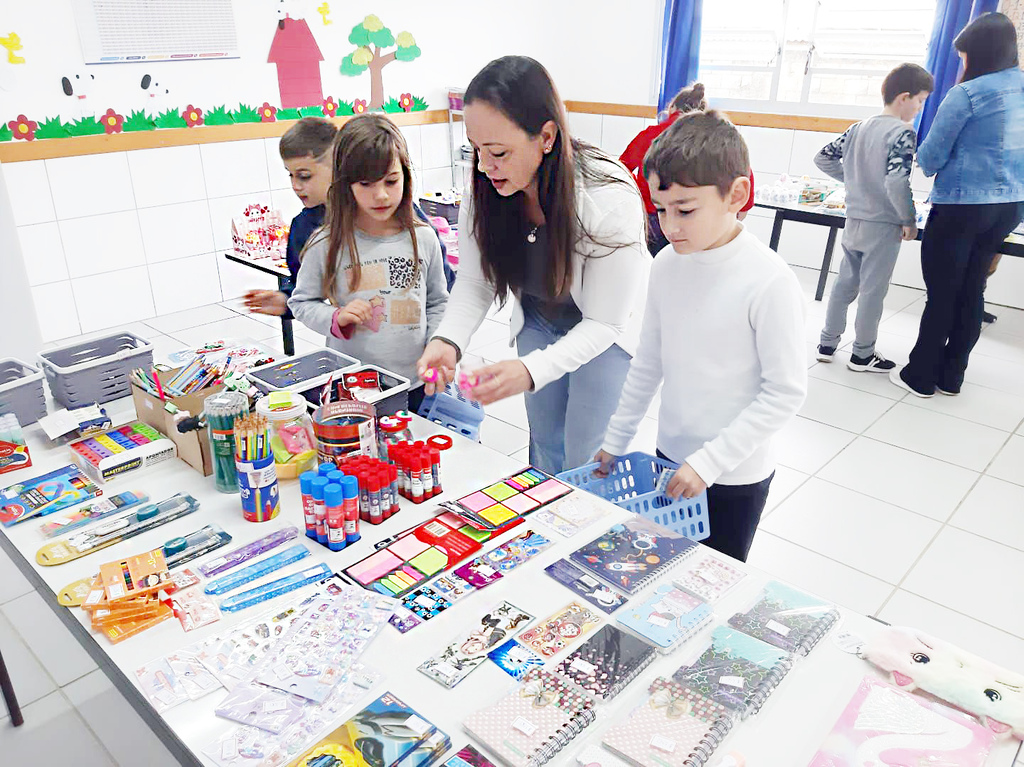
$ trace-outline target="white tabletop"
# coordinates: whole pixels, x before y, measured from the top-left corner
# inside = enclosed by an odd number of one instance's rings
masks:
[[[494,664],[486,663],[449,691],[415,669],[498,601],[506,600],[540,619],[569,603],[574,595],[544,574],[543,569],[628,514],[609,504],[609,513],[571,540],[528,521],[504,536],[509,539],[532,527],[555,541],[553,546],[480,593],[469,594],[440,616],[403,635],[386,625],[362,659],[385,674],[384,683],[356,705],[360,705],[388,689],[450,735],[455,750],[469,740],[460,723],[467,715],[496,700],[515,683]],[[281,515],[274,521],[257,525],[243,521],[238,497],[216,492],[211,478],[205,478],[178,460],[109,483],[104,489],[109,493],[139,489],[155,501],[186,491],[202,503],[197,512],[92,555],[57,567],[37,567],[34,554],[45,541],[35,520],[4,529],[1,542],[22,569],[33,571],[32,583],[45,585],[44,597],[51,599],[68,583],[93,575],[103,562],[157,547],[169,540],[215,522],[234,537],[228,548],[240,546],[288,524],[303,528],[297,481],[282,483]],[[736,725],[716,754],[741,751],[750,767],[797,767],[808,763],[865,675],[881,676],[869,664],[843,651],[828,636],[809,655],[798,662],[756,716]],[[77,608],[68,611],[83,627],[75,635],[118,687],[128,690],[130,700],[180,758],[212,766],[201,750],[235,724],[214,715],[224,691],[182,704],[161,716],[134,692],[136,667],[262,614],[265,610],[294,603],[316,589],[312,586],[246,610],[223,614],[220,621],[185,635],[177,620],[170,620],[115,646],[88,629],[88,614]],[[597,705],[598,720],[551,763],[574,764],[573,756],[586,744],[599,745],[601,733],[645,699],[646,686],[658,675],[670,676],[675,669],[694,658],[706,644],[710,628],[669,655],[663,655],[613,701]],[[518,461],[454,435],[454,447],[442,454],[443,495],[434,500],[454,499],[523,468]],[[312,555],[302,565],[323,561],[337,571],[371,553],[373,542],[392,535],[437,513],[432,502],[417,506],[403,499],[401,512],[379,526],[361,524],[362,542],[337,553],[307,540]],[[67,448],[46,448],[39,427],[27,429],[33,469],[0,476],[0,486],[68,464]],[[716,606],[716,625],[747,605],[770,575],[743,565],[750,576]],[[870,618],[842,609],[842,629],[868,637],[882,626]],[[1010,767],[1017,752],[1017,741],[1005,741],[994,750],[986,765]],[[116,424],[134,416],[129,400],[106,405]],[[416,439],[445,431],[419,418],[412,424]]]

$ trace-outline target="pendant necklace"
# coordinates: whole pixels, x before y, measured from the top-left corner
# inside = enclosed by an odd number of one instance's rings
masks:
[[[531,230],[526,236],[527,242],[532,244],[536,242],[537,238],[536,236],[539,226],[533,226]]]

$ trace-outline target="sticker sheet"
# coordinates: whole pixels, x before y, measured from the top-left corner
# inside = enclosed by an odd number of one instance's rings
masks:
[[[576,642],[600,623],[602,616],[577,602],[572,602],[534,627],[520,634],[518,640],[524,645],[531,648],[545,658],[550,658]]]

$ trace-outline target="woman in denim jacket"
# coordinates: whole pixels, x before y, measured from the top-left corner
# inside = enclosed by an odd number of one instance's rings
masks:
[[[1019,69],[1016,33],[1011,21],[1001,13],[988,13],[968,25],[953,42],[964,64],[964,76],[942,101],[926,139],[919,147],[917,161],[926,175],[936,175],[931,197],[933,203],[923,236],[921,258],[927,297],[917,340],[906,367],[891,372],[891,382],[921,397],[959,394],[971,351],[979,338],[984,307],[983,292],[989,265],[1000,244],[1024,217],[1024,73]]]

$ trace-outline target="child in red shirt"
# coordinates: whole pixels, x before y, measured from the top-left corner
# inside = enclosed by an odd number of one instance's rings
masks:
[[[643,199],[648,218],[647,244],[652,257],[669,243],[661,231],[659,220],[650,196],[650,190],[642,172],[643,160],[655,139],[683,114],[692,111],[706,111],[707,105],[704,85],[698,82],[679,91],[669,105],[666,118],[657,124],[646,128],[635,137],[620,156],[620,160],[633,175]],[[752,169],[749,173],[750,181],[750,193],[747,201],[738,215],[738,219],[742,221],[754,204],[754,180]]]

